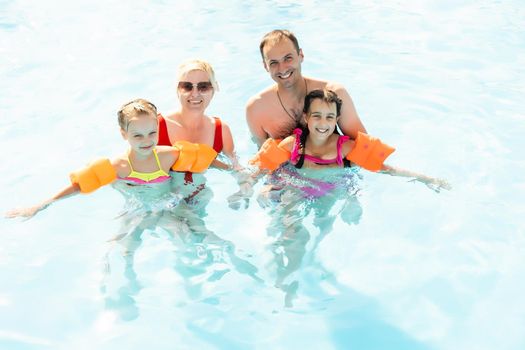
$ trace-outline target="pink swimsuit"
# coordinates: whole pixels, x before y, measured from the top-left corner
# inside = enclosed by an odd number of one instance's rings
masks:
[[[311,155],[305,154],[303,155],[299,153],[301,146],[300,141],[300,137],[302,133],[302,129],[296,128],[293,132],[296,136],[294,145],[292,150],[290,159],[293,164],[297,164],[301,156],[304,156],[304,159],[319,165],[324,165],[337,164],[342,167],[345,166],[344,158],[342,154],[341,155],[342,144],[350,138],[350,137],[342,135],[338,137],[337,144],[337,154],[336,158],[330,159],[322,159]]]

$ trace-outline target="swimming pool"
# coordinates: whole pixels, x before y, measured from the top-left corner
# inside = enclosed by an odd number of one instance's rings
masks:
[[[138,96],[153,100],[162,112],[175,108],[174,73],[179,62],[192,57],[207,59],[213,64],[221,89],[207,110],[229,122],[243,163],[254,152],[244,120],[244,105],[249,96],[271,83],[260,62],[258,42],[266,31],[285,26],[296,33],[305,54],[303,74],[340,81],[346,86],[368,131],[397,147],[391,163],[448,179],[455,189],[437,194],[425,187],[399,178],[360,172],[356,193],[336,201],[330,212],[315,216],[327,203],[314,203],[307,215],[301,204],[285,197],[285,213],[275,214],[276,209],[261,209],[253,199],[248,209],[231,210],[224,199],[236,190],[231,175],[209,170],[206,214],[190,215],[183,206],[177,219],[149,216],[142,223],[129,219],[128,226],[144,228],[144,234],[124,245],[109,241],[121,232],[123,198],[109,186],[89,196],[80,196],[60,202],[29,221],[0,220],[0,349],[245,349],[349,349],[520,349],[524,347],[525,303],[520,296],[525,289],[525,231],[523,222],[525,190],[523,153],[525,72],[525,15],[520,2],[427,1],[419,4],[402,0],[388,5],[375,1],[233,2],[226,8],[205,0],[174,5],[164,1],[103,2],[1,1],[0,6],[0,114],[2,158],[1,209],[30,204],[66,184],[68,172],[99,156],[111,156],[126,147],[118,135],[115,112],[122,103]],[[282,234],[286,220],[299,223],[292,236]]]

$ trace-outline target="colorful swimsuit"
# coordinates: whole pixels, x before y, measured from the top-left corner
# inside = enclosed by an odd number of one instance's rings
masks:
[[[296,128],[293,132],[296,136],[294,145],[291,154],[290,160],[297,168],[301,168],[303,164],[300,160],[302,158],[309,161],[319,165],[325,165],[336,164],[342,167],[350,167],[350,162],[341,154],[342,144],[350,138],[344,135],[340,135],[337,141],[337,154],[336,158],[330,159],[322,159],[311,155],[299,153],[301,147],[300,138],[303,130]]]
[[[222,128],[222,124],[220,118],[214,117],[215,123],[215,131],[214,136],[213,149],[218,153],[222,152],[223,147]],[[159,113],[159,136],[158,145],[172,146],[167,129],[166,121],[163,116]],[[191,172],[185,172],[185,182],[189,183],[193,182],[193,177]]]
[[[128,156],[128,162],[131,169],[131,173],[126,177],[121,179],[133,182],[137,184],[145,184],[158,183],[166,181],[170,179],[170,175],[165,172],[162,168],[156,151],[154,148],[153,152],[159,169],[153,172],[147,173],[138,172],[134,170]]]

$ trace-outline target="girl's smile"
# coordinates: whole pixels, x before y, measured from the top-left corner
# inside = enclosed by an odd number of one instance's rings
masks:
[[[338,118],[337,115],[337,108],[335,103],[327,103],[320,99],[314,99],[311,103],[308,114],[305,118],[308,128],[310,138],[315,141],[325,141],[334,133],[337,123]]]

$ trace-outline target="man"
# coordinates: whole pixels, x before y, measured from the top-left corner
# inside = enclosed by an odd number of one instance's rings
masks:
[[[334,91],[343,101],[340,120],[338,125],[343,133],[355,139],[358,131],[367,132],[358,116],[351,98],[345,88],[339,84],[322,80],[303,77],[301,70],[301,64],[305,58],[295,35],[287,30],[274,30],[264,36],[260,44],[260,50],[263,60],[263,65],[276,83],[249,99],[246,108],[246,118],[254,141],[260,146],[269,137],[279,139],[291,135],[293,130],[299,123],[303,123],[302,119],[304,99],[309,90],[326,88]]]

